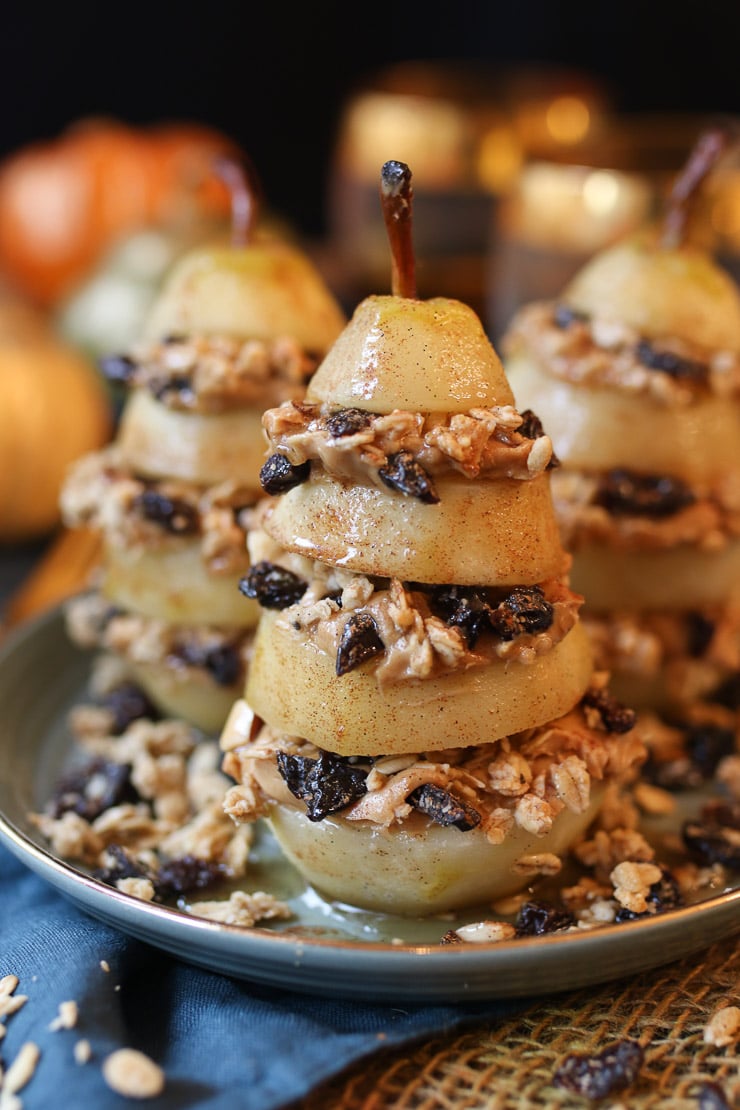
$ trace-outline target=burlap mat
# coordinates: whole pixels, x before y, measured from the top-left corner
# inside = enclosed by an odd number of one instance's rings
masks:
[[[628,1090],[616,1093],[597,1105],[604,1110],[699,1110],[698,1089],[708,1081],[719,1085],[729,1106],[740,1109],[740,1063],[737,1043],[720,1048],[704,1042],[704,1028],[719,1008],[740,1004],[740,940],[733,937],[704,952],[650,973],[554,997],[505,1022],[408,1049],[378,1055],[319,1088],[301,1103],[301,1110],[503,1110],[508,1108],[546,1110],[594,1106],[583,1098],[553,1086],[554,1071],[570,1051],[597,1053],[610,1041],[626,1037],[639,1041],[646,1055],[637,1080]]]

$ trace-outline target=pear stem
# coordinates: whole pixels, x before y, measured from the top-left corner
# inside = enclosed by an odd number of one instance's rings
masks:
[[[258,211],[256,177],[253,167],[245,155],[239,160],[227,156],[219,155],[214,160],[214,171],[229,189],[231,200],[231,242],[234,247],[245,247],[250,243],[256,222]]]
[[[411,173],[409,167],[403,162],[392,160],[382,166],[380,192],[382,209],[392,255],[392,292],[394,296],[416,299],[417,293],[415,273],[415,260],[412,241],[412,206],[413,190],[411,186]]]
[[[685,237],[692,202],[695,198],[701,184],[714,167],[727,146],[728,138],[727,132],[720,128],[714,128],[701,134],[671,189],[661,237],[661,245],[668,249],[674,249],[680,246]]]

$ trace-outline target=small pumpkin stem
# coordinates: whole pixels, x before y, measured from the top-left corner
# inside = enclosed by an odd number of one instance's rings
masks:
[[[258,207],[257,194],[257,179],[251,162],[243,155],[241,160],[219,154],[214,160],[214,169],[218,177],[222,180],[229,190],[231,198],[231,239],[233,247],[243,247],[249,245],[256,224]]]
[[[380,192],[382,209],[390,246],[392,259],[392,292],[394,296],[416,299],[415,260],[412,241],[412,206],[413,190],[411,186],[411,173],[409,167],[403,162],[392,160],[382,166]]]
[[[679,247],[684,240],[692,203],[697,196],[700,185],[715,166],[728,143],[728,132],[720,128],[714,128],[701,134],[671,189],[661,237],[661,244],[664,248],[673,249]]]

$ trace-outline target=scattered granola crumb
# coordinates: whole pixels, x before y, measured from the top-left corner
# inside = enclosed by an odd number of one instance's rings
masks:
[[[50,1023],[48,1027],[50,1031],[57,1031],[63,1029],[71,1029],[75,1027],[78,1017],[78,1010],[77,1003],[73,1000],[60,1002],[57,1017]]]
[[[645,782],[638,782],[633,789],[633,798],[635,802],[644,813],[655,815],[667,815],[673,813],[676,808],[676,799],[669,791]]]
[[[719,1009],[714,1013],[704,1030],[704,1042],[719,1047],[724,1047],[731,1044],[740,1038],[740,1007],[732,1005]]]
[[[13,1095],[24,1087],[33,1076],[40,1056],[40,1051],[37,1045],[32,1042],[26,1042],[21,1047],[17,1055],[5,1074],[2,1089],[2,1100],[3,1104],[7,1103],[12,1105],[14,1100],[11,1100],[7,1097]]]
[[[514,926],[505,922],[483,921],[459,927],[455,932],[462,941],[469,943],[489,943],[512,939],[517,934]]]
[[[147,878],[132,877],[119,879],[115,883],[116,889],[140,899],[149,902],[153,901],[155,893],[153,883]]]
[[[102,959],[99,966],[100,966],[102,970],[106,973],[110,972],[110,966],[107,960]]]
[[[89,1062],[92,1055],[92,1051],[90,1043],[87,1039],[80,1039],[74,1044],[73,1053],[75,1061],[78,1065],[83,1065]]]
[[[191,914],[232,925],[251,927],[262,920],[278,918],[286,919],[293,916],[293,912],[287,904],[278,900],[272,895],[259,891],[252,893],[237,890],[232,893],[228,900],[205,901],[192,903],[188,908]]]
[[[102,1073],[106,1082],[111,1089],[125,1098],[144,1099],[155,1097],[163,1091],[165,1083],[164,1071],[142,1052],[129,1048],[122,1048],[109,1055],[103,1062]]]
[[[13,994],[19,983],[18,977],[13,974],[8,974],[0,979],[0,997],[3,996]]]

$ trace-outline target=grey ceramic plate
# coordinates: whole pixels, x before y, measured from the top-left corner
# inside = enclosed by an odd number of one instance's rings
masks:
[[[457,924],[480,919],[480,914],[461,919],[421,921],[352,912],[329,904],[312,892],[283,860],[268,838],[263,838],[251,879],[252,889],[265,889],[291,902],[296,914],[292,933],[260,928],[248,930],[196,918],[177,910],[143,902],[104,886],[51,854],[27,814],[41,808],[71,748],[65,722],[67,709],[84,695],[91,660],[68,643],[60,613],[55,610],[11,634],[0,648],[0,840],[31,869],[90,915],[193,964],[252,981],[320,995],[400,1003],[447,1002],[539,995],[603,982],[664,964],[702,949],[740,929],[740,886],[735,885],[701,903],[651,918],[585,932],[530,938],[490,945],[439,945],[439,936]]]

